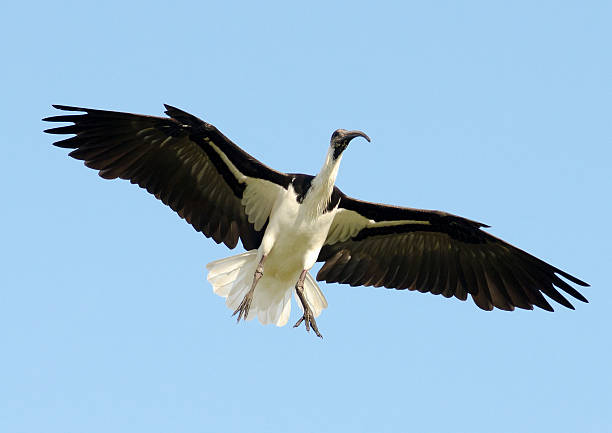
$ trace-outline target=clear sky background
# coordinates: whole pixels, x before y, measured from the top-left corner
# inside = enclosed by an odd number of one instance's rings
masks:
[[[611,226],[612,4],[606,1],[420,2],[301,2],[118,2],[53,1],[5,3],[0,21],[2,118],[0,293],[0,432],[85,432],[612,432]],[[575,302],[576,312],[554,304],[557,311],[482,312],[472,303],[414,292],[320,284],[330,304],[317,322],[325,338],[321,340],[301,329],[265,327],[255,322],[237,324],[205,278],[205,264],[234,253],[204,237],[154,198],[126,181],[105,181],[52,144],[41,118],[53,115],[52,102],[159,115],[168,102],[209,121],[253,155],[280,171],[317,173],[334,128],[362,129],[373,142],[355,141],[345,154],[337,183],[345,193],[366,200],[447,211],[490,224],[490,232],[591,283],[583,292],[591,303]],[[299,317],[294,307],[290,324]]]

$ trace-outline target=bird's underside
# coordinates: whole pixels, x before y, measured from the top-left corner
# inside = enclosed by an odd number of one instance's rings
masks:
[[[311,328],[320,336],[315,318],[327,304],[318,286],[308,272],[317,260],[324,263],[316,278],[320,281],[421,291],[466,300],[469,294],[477,306],[485,310],[539,307],[553,312],[547,297],[568,308],[574,308],[558,289],[583,302],[588,301],[564,279],[581,286],[589,286],[585,282],[485,232],[486,225],[447,213],[391,206],[357,200],[343,194],[334,184],[343,152],[354,137],[368,138],[363,132],[339,130],[334,133],[323,168],[317,176],[281,173],[266,166],[242,150],[213,126],[181,110],[166,105],[167,118],[55,105],[58,110],[84,113],[53,116],[43,120],[73,124],[49,129],[48,133],[74,135],[53,144],[59,147],[74,149],[69,156],[82,160],[106,179],[122,178],[139,185],[168,205],[199,232],[233,249],[240,240],[247,253],[209,264],[209,280],[240,320],[257,316],[262,323],[286,324],[290,308],[290,293],[295,293],[304,313],[296,326],[304,322],[307,330]]]

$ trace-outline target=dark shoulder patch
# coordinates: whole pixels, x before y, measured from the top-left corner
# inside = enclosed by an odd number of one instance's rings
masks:
[[[302,204],[306,195],[310,189],[314,176],[310,175],[302,174],[288,174],[293,178],[291,183],[297,195],[296,199],[298,203]],[[330,200],[324,212],[329,212],[339,205],[342,196],[342,192],[338,188],[334,186],[331,196]]]
[[[339,205],[339,201],[340,203],[342,193],[341,192],[336,186],[334,186],[331,197],[330,201],[325,211],[325,212],[329,212]]]
[[[311,186],[312,181],[315,177],[311,175],[299,174],[289,174],[292,178],[291,184],[297,195],[296,199],[298,203],[302,203],[307,193]]]

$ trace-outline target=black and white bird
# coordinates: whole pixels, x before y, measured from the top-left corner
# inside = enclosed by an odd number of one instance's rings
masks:
[[[309,271],[317,261],[325,263],[317,274],[317,280],[345,284],[415,290],[466,300],[469,293],[478,307],[485,310],[539,307],[549,311],[553,309],[543,294],[564,306],[574,308],[558,289],[585,303],[585,297],[560,277],[584,287],[589,284],[482,230],[487,225],[444,212],[415,209],[365,202],[346,196],[334,185],[343,153],[351,141],[358,137],[371,141],[364,132],[339,129],[333,133],[323,166],[317,175],[285,174],[268,167],[245,152],[213,126],[179,109],[166,105],[166,118],[58,105],[53,106],[59,110],[84,113],[53,116],[43,120],[73,124],[45,130],[52,134],[71,134],[75,136],[53,143],[58,147],[74,149],[69,155],[84,162],[106,179],[122,178],[140,186],[168,205],[197,230],[232,249],[241,241],[247,252],[208,263],[208,278],[216,294],[226,298],[226,304],[240,320],[257,317],[261,323],[282,326],[288,322],[292,291],[304,314],[295,327],[302,323],[321,337],[315,319],[327,305],[326,299]]]

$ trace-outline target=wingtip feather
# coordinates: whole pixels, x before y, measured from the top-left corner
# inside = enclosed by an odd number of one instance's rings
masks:
[[[58,104],[52,104],[52,107],[60,110],[67,111],[79,111],[86,112],[89,110],[87,109],[82,107],[70,106]]]
[[[184,113],[183,110],[181,110],[171,105],[167,104],[164,103],[165,110],[165,114],[171,117],[173,112],[176,113]]]

